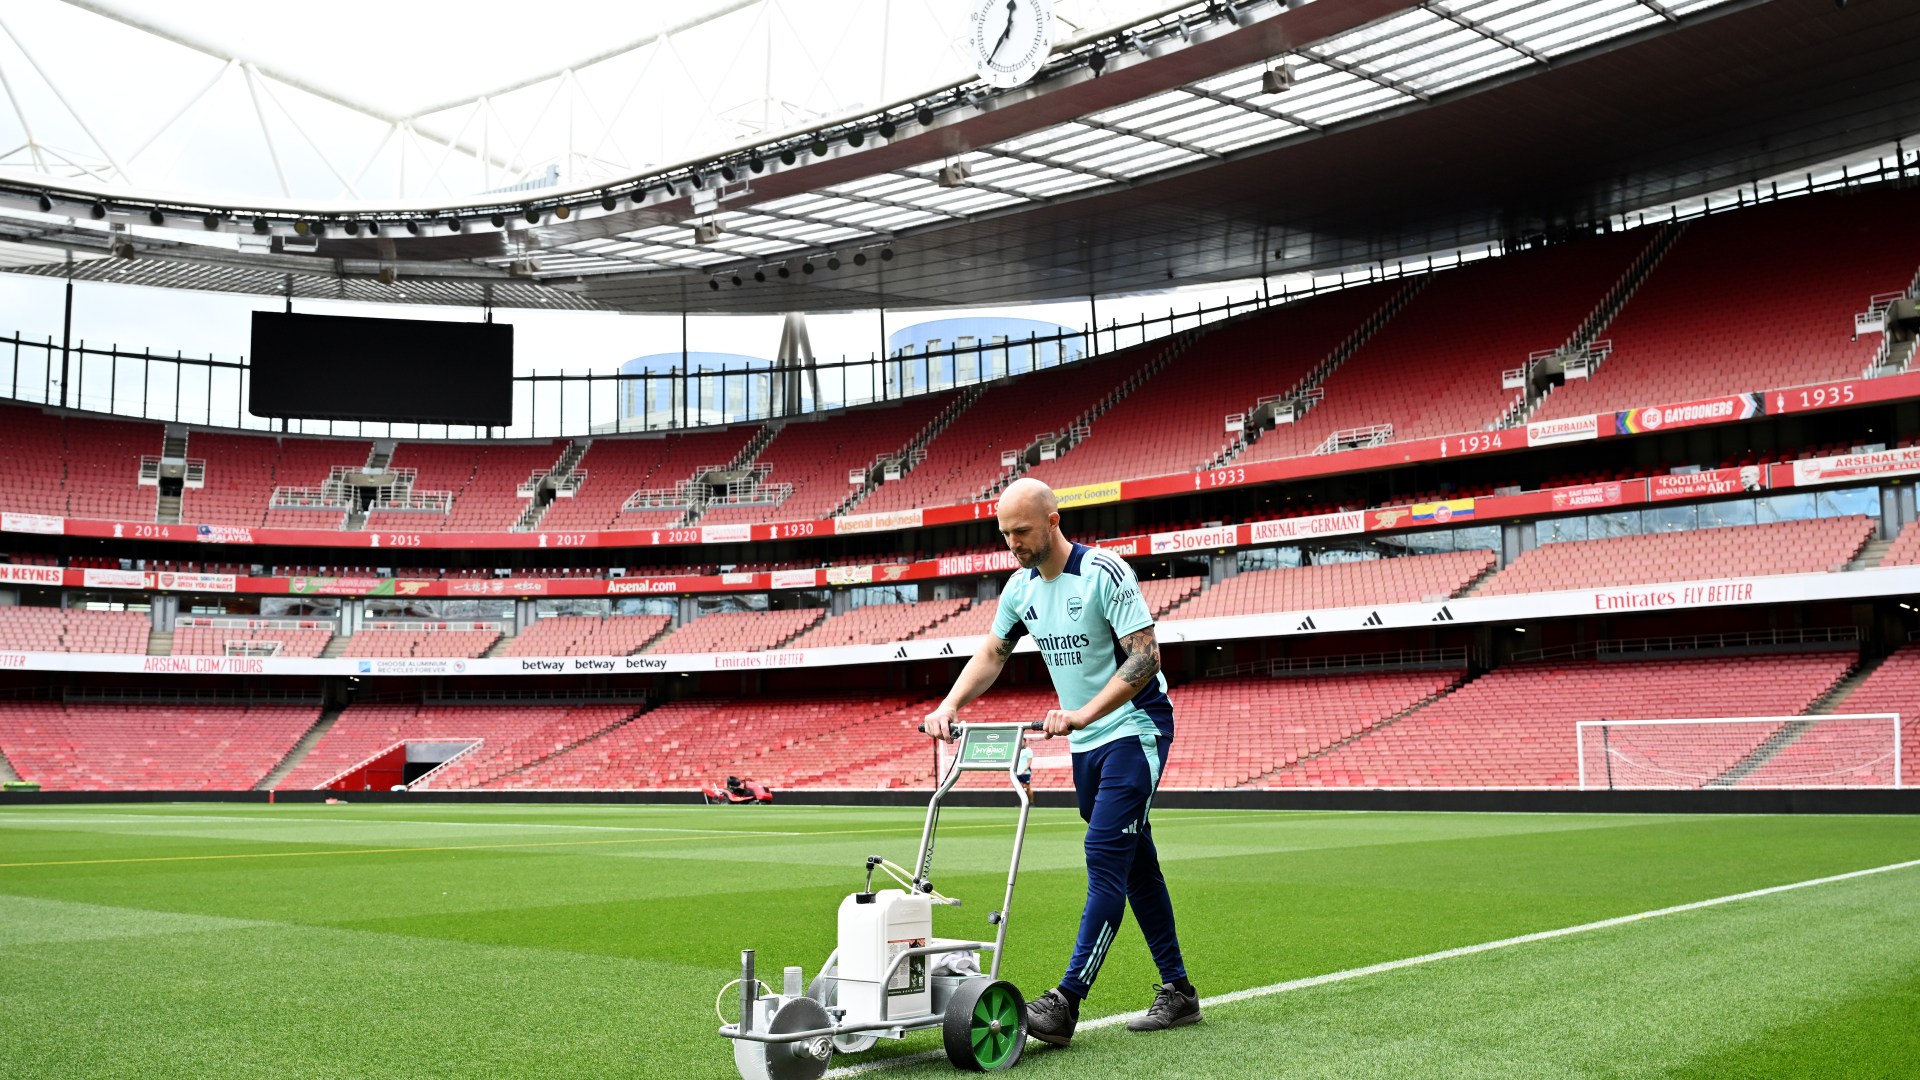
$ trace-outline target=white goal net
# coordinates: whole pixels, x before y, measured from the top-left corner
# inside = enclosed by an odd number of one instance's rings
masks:
[[[1576,743],[1581,789],[1829,788],[1895,788],[1904,786],[1901,716],[1889,713],[1576,722]]]

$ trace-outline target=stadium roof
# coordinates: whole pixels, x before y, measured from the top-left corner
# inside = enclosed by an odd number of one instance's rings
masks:
[[[14,187],[0,257],[27,272],[193,288],[389,301],[660,310],[776,311],[982,304],[1116,292],[1392,259],[1585,224],[1860,153],[1901,139],[1920,92],[1913,4],[1836,6],[1829,0],[1350,0],[1300,5],[1212,0],[1069,36],[1033,85],[999,93],[960,79],[881,107],[844,106],[838,114],[624,175],[568,174],[576,183],[455,199],[180,199],[126,187],[110,168]],[[756,16],[769,52],[785,41],[780,0],[718,5],[674,32]],[[672,96],[673,108],[712,109],[690,91]],[[1285,71],[1292,85],[1268,93],[1268,71]],[[545,92],[555,100],[578,80],[569,74]],[[116,239],[138,258],[102,258]],[[109,213],[97,223],[84,212],[97,197]]]

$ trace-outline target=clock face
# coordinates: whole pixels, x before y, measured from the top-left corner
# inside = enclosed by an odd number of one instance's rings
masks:
[[[968,26],[969,50],[979,78],[993,86],[1003,88],[1021,85],[1031,79],[1042,67],[1050,55],[1052,40],[1051,0],[976,0]]]

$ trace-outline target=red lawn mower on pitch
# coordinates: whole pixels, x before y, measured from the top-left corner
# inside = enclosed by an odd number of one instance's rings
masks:
[[[729,776],[723,787],[708,786],[701,789],[704,802],[709,805],[718,804],[771,804],[773,800],[772,789],[760,782]]]

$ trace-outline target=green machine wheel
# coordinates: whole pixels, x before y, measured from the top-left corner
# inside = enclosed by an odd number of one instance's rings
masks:
[[[1018,1062],[1027,1036],[1024,999],[1017,987],[1008,981],[976,977],[963,983],[956,989],[946,1008],[943,1023],[944,1046],[950,1062],[957,1068],[970,1071],[995,1071],[1010,1068]]]

